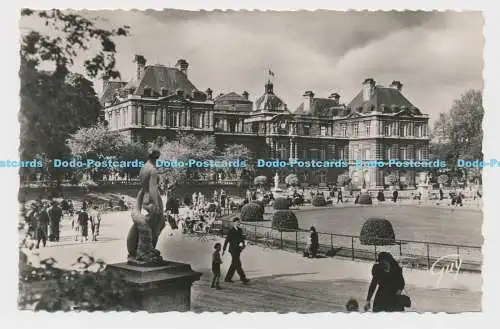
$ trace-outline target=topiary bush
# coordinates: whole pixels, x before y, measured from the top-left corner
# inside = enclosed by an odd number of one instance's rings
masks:
[[[381,218],[369,218],[363,225],[361,230],[360,237],[360,241],[362,245],[390,245],[395,243],[395,233],[392,224],[387,219]]]
[[[299,229],[297,216],[292,211],[288,210],[278,210],[273,214],[272,223],[272,228],[282,232],[285,231],[295,231]]]
[[[275,199],[273,206],[274,209],[277,210],[287,210],[290,208],[291,204],[290,200],[287,198],[280,197],[280,198]]]
[[[326,206],[327,203],[325,197],[322,195],[315,195],[312,200],[312,205],[316,207],[321,207]]]
[[[253,200],[250,202],[258,205],[259,205],[262,217],[264,215],[265,211],[265,203],[263,201],[259,200]]]
[[[248,221],[252,222],[255,221],[263,221],[264,207],[256,203],[252,202],[245,205],[241,208],[241,212],[240,216],[243,222],[244,221]]]
[[[298,177],[294,174],[289,174],[285,179],[285,183],[290,186],[297,186],[299,182]]]
[[[372,200],[371,196],[367,193],[362,193],[359,198],[358,203],[362,205],[370,205],[372,204]]]
[[[265,176],[256,176],[254,180],[254,185],[262,187],[267,184],[267,177]]]

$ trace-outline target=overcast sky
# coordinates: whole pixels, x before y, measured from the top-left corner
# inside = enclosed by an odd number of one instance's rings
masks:
[[[189,78],[199,90],[213,89],[215,94],[248,90],[253,101],[262,94],[269,67],[275,74],[275,91],[293,111],[301,103],[304,91],[311,90],[319,97],[326,97],[333,92],[338,92],[343,102],[348,103],[358,92],[364,78],[374,78],[378,84],[387,85],[393,80],[400,80],[404,85],[403,92],[412,103],[434,119],[439,112],[448,110],[453,100],[469,88],[482,89],[483,49],[483,18],[480,12],[336,12],[330,11],[302,12],[189,12],[174,10],[159,11],[121,11],[85,12],[90,16],[98,16],[103,27],[126,25],[131,26],[131,36],[117,39],[117,63],[123,79],[127,81],[135,74],[134,54],[143,54],[150,64],[174,65],[179,57],[189,61]],[[21,26],[37,26],[34,19],[21,21]]]

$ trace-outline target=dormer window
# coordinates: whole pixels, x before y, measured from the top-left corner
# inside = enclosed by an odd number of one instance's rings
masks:
[[[146,97],[151,97],[151,95],[152,89],[149,87],[145,87],[143,91],[143,96]]]
[[[161,96],[164,97],[168,95],[168,90],[164,88],[162,88],[161,91]]]

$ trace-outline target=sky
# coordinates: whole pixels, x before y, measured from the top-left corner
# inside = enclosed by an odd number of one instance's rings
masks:
[[[135,75],[134,54],[142,54],[150,64],[174,65],[181,57],[189,62],[189,77],[196,87],[203,91],[210,87],[215,94],[248,91],[252,101],[263,94],[269,69],[275,73],[274,90],[293,112],[303,100],[304,91],[312,90],[317,97],[327,97],[334,92],[341,94],[341,102],[348,103],[360,90],[362,82],[367,78],[373,78],[379,85],[389,85],[394,79],[403,82],[403,93],[412,103],[434,119],[442,112],[449,110],[453,100],[469,89],[483,89],[483,18],[481,12],[425,12],[421,11],[391,12],[372,12],[298,11],[294,12],[250,11],[194,11],[164,10],[160,11],[91,11],[79,12],[89,17],[98,17],[98,25],[107,28],[129,25],[131,33],[129,37],[116,39],[117,49],[117,66],[125,82]],[[24,32],[31,28],[47,31],[36,18],[23,19],[19,22]],[[80,71],[85,57],[84,53],[76,60],[74,71]]]

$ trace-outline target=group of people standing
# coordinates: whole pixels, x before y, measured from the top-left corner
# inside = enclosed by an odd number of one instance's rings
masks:
[[[91,207],[88,203],[84,202],[81,209],[72,220],[72,227],[74,234],[74,240],[76,241],[80,240],[80,242],[89,242],[89,225],[91,230],[91,240],[96,241],[100,233],[101,215],[98,206]],[[92,208],[89,210],[87,209]]]
[[[60,223],[63,217],[63,212],[56,201],[48,202],[38,201],[32,204],[31,209],[27,216],[26,220],[28,225],[28,235],[36,241],[36,248],[40,248],[40,242],[45,248],[47,240],[57,242],[60,238]]]

